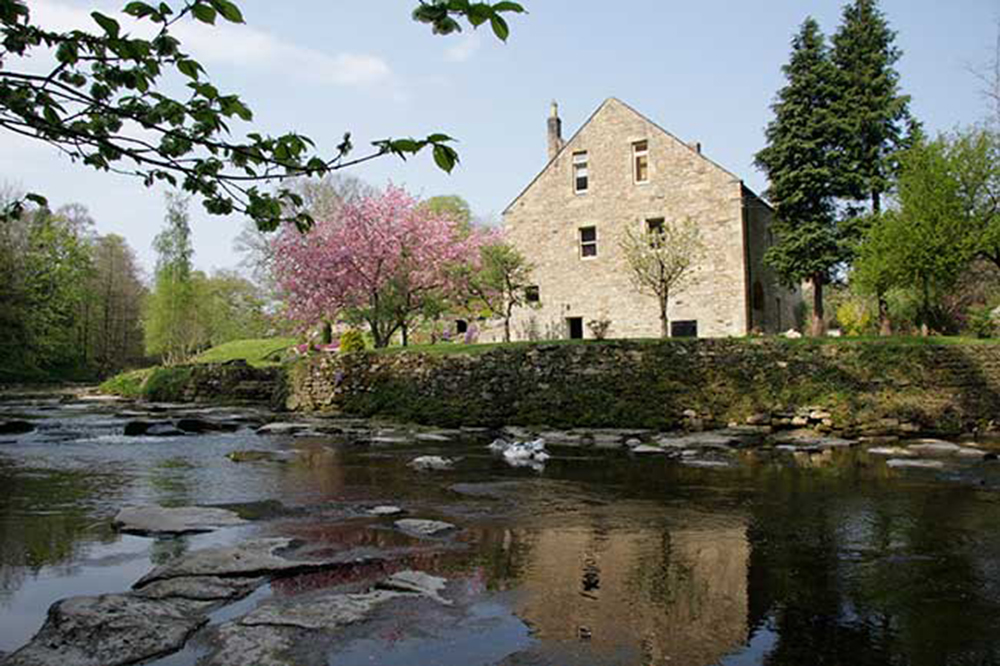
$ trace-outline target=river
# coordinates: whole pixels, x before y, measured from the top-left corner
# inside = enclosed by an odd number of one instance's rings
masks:
[[[181,651],[152,662],[161,666],[196,664],[212,652],[213,628],[273,599],[292,599],[326,589],[358,590],[396,570],[415,569],[447,579],[445,593],[455,604],[392,605],[295,653],[290,664],[668,664],[672,666],[840,664],[1000,665],[1000,463],[951,461],[937,469],[893,469],[858,446],[806,453],[736,451],[729,466],[691,466],[664,456],[631,454],[624,448],[549,447],[553,457],[539,469],[512,467],[487,449],[494,433],[459,431],[415,432],[383,424],[333,420],[312,422],[321,432],[258,435],[256,427],[278,417],[260,409],[141,405],[83,397],[23,394],[0,401],[0,420],[25,419],[36,427],[30,434],[0,435],[0,652],[14,652],[40,630],[50,606],[64,597],[124,592],[151,569],[197,550],[262,537],[290,538],[311,557],[336,555],[352,566],[274,577],[247,598],[217,610]],[[123,506],[227,506],[249,522],[199,535],[146,537],[118,533],[110,521]],[[232,424],[233,432],[151,437],[123,435],[125,424],[137,418],[167,420],[183,414]],[[424,538],[396,530],[392,519],[368,515],[368,507],[398,505],[411,517],[444,520],[458,527],[445,537]],[[426,454],[451,457],[453,470],[415,471],[407,463]],[[251,449],[261,460],[237,463],[226,455]]]

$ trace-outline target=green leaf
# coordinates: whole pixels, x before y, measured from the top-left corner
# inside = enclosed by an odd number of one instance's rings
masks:
[[[57,60],[61,63],[68,64],[74,64],[78,59],[78,50],[75,42],[66,41],[60,44],[57,50],[56,55]]]
[[[203,69],[198,62],[191,59],[182,59],[177,62],[177,69],[183,74],[194,80],[198,80],[199,76],[199,70]]]
[[[217,14],[216,9],[209,5],[204,3],[200,3],[192,6],[191,10],[194,17],[201,22],[214,25]]]
[[[498,13],[500,12],[504,12],[525,13],[526,11],[523,6],[515,2],[500,2],[493,5],[493,11]]]
[[[91,13],[91,16],[98,25],[104,30],[107,35],[113,39],[118,39],[120,32],[120,26],[118,22],[112,18],[95,11]]]
[[[229,22],[241,24],[245,22],[243,17],[237,5],[229,0],[212,0],[212,6]]]
[[[392,151],[398,154],[407,153],[412,154],[417,152],[422,147],[418,141],[411,139],[400,139],[391,142],[391,147]]]
[[[434,146],[433,154],[435,162],[439,168],[450,174],[458,162],[458,157],[456,152],[451,148],[447,146],[438,144]]]
[[[498,15],[495,15],[490,18],[492,28],[495,35],[502,41],[506,42],[509,35],[509,27],[504,18]]]
[[[44,208],[48,207],[48,200],[44,196],[34,193],[26,194],[24,198],[28,201],[32,202],[39,206]]]
[[[157,15],[156,9],[144,2],[129,2],[122,12],[140,19],[152,15]]]
[[[434,134],[430,135],[426,138],[426,142],[434,144],[454,141],[453,138],[445,134],[439,133]]]

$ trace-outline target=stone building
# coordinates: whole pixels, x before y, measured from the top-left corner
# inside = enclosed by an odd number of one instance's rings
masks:
[[[570,139],[564,142],[556,104],[548,121],[549,162],[503,213],[508,236],[534,266],[535,288],[530,290],[531,307],[518,310],[512,330],[516,339],[594,337],[590,322],[610,322],[607,337],[658,337],[661,333],[657,298],[637,292],[619,242],[628,226],[639,230],[689,219],[697,225],[706,252],[694,269],[694,284],[670,298],[668,315],[671,335],[710,337],[741,336],[755,331],[775,333],[795,326],[795,315],[802,298],[799,291],[782,288],[762,260],[771,238],[772,209],[733,174],[704,156],[700,144],[686,144],[618,99],[608,98]]]

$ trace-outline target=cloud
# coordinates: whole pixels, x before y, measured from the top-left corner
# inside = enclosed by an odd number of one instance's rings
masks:
[[[452,46],[446,50],[445,55],[446,59],[453,62],[465,62],[471,59],[479,49],[481,45],[481,40],[479,34],[475,32],[470,32],[465,34]]]
[[[173,33],[180,41],[184,50],[204,63],[273,70],[295,77],[318,83],[347,86],[361,86],[384,82],[392,77],[392,69],[382,58],[371,54],[351,53],[332,54],[287,42],[268,32],[248,26],[221,22],[213,27],[192,21],[184,21],[173,27]],[[98,30],[88,9],[49,0],[34,0],[31,5],[32,16],[41,24],[56,30],[84,29],[93,32]],[[139,35],[147,32],[151,24],[147,21],[138,22],[117,12],[99,7],[119,20],[125,29]]]

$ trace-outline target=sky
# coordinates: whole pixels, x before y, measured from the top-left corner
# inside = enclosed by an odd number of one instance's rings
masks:
[[[772,102],[783,81],[781,68],[788,58],[791,38],[807,15],[815,16],[828,36],[836,30],[844,2],[821,0],[634,0],[618,3],[589,0],[521,0],[530,14],[511,17],[511,35],[506,45],[497,41],[486,27],[443,38],[409,19],[417,0],[239,0],[247,25],[211,28],[187,24],[177,34],[185,49],[200,60],[222,92],[237,93],[255,112],[253,124],[238,130],[279,134],[293,130],[313,138],[324,154],[331,154],[345,132],[351,131],[358,155],[372,140],[444,132],[458,139],[461,164],[451,176],[436,169],[429,153],[404,161],[387,156],[345,172],[378,186],[394,183],[421,197],[455,193],[467,199],[477,217],[495,218],[546,163],[546,120],[552,100],[559,103],[566,138],[608,97],[618,97],[685,141],[701,141],[705,155],[742,177],[757,192],[767,189],[764,177],[753,167],[753,156],[763,145]],[[989,111],[970,68],[992,60],[997,38],[1000,0],[883,0],[881,4],[904,54],[898,65],[903,91],[912,96],[912,110],[931,134],[980,121]],[[163,223],[163,190],[145,188],[140,181],[75,165],[49,146],[0,132],[0,182],[46,195],[53,206],[74,202],[87,206],[100,232],[124,235],[148,271],[156,264],[151,242]],[[205,270],[235,266],[240,259],[231,242],[245,222],[239,216],[211,217],[194,201],[191,208],[196,266]],[[26,0],[37,19],[51,25],[74,27],[90,24],[89,12],[97,9],[112,15],[126,0]]]

